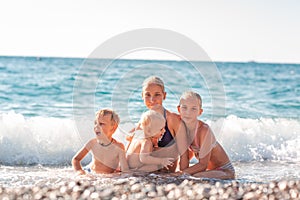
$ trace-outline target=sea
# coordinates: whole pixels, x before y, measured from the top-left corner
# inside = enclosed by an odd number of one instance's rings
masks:
[[[102,108],[112,108],[120,115],[121,121],[119,128],[113,136],[127,145],[125,138],[129,131],[138,121],[142,113],[146,110],[141,97],[142,83],[145,78],[152,75],[159,76],[164,80],[167,96],[163,104],[165,108],[176,113],[180,95],[187,90],[197,91],[202,97],[204,113],[198,117],[210,125],[218,141],[224,148],[231,160],[236,170],[237,181],[244,182],[264,182],[284,180],[300,180],[300,64],[245,62],[215,62],[166,60],[102,59],[35,57],[23,57],[1,56],[0,61],[0,185],[6,187],[19,187],[39,185],[54,185],[61,181],[74,179],[75,175],[71,165],[71,159],[80,148],[90,139],[94,137],[93,128],[95,112]],[[92,158],[90,154],[82,161],[82,165],[88,164]],[[192,159],[191,164],[196,162]]]

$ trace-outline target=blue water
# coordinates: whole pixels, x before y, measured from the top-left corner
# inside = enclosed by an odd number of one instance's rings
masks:
[[[0,78],[1,82],[0,89],[0,103],[2,113],[14,111],[28,117],[36,116],[55,117],[63,118],[72,116],[73,89],[78,73],[82,76],[86,76],[88,84],[89,76],[100,76],[101,72],[96,70],[105,62],[101,60],[94,60],[90,66],[86,67],[84,59],[64,58],[8,57],[0,57]],[[300,64],[284,64],[246,63],[231,63],[217,62],[216,64],[222,79],[226,96],[226,115],[234,115],[243,118],[248,118],[255,119],[260,117],[298,119],[300,115]],[[105,106],[111,104],[111,92],[122,76],[137,67],[143,65],[151,71],[151,65],[159,64],[168,66],[173,70],[181,74],[185,78],[189,80],[190,86],[200,92],[205,92],[203,88],[203,79],[187,62],[169,61],[159,61],[122,60],[113,62],[108,71],[102,79],[105,88],[96,88],[92,95],[96,97],[95,108]],[[179,88],[178,91],[170,91],[176,93],[176,99],[181,94],[181,80],[176,79],[178,76],[170,74],[166,71],[155,71],[151,73],[161,76],[171,76],[171,81],[165,83],[167,87],[171,85],[175,88]],[[135,74],[130,82],[136,83],[136,88],[131,88],[139,93],[134,97],[133,101],[142,107],[142,101],[140,97],[140,84],[145,76],[142,74]],[[165,103],[167,107],[175,112],[177,109],[171,106],[175,105],[179,102],[167,99]],[[208,100],[206,92],[203,95],[204,106]],[[82,73],[80,71],[83,66],[86,70]],[[210,107],[203,107],[209,111],[204,113],[209,113]],[[98,85],[87,87],[89,89]],[[141,109],[137,107],[134,109]]]
[[[243,178],[249,178],[249,171],[244,172],[243,166],[248,169],[258,165],[253,163],[267,162],[275,163],[276,167],[286,165],[293,168],[287,174],[283,172],[280,178],[289,177],[300,178],[299,174],[293,175],[293,171],[299,171],[300,163],[300,64],[252,63],[219,62],[213,63],[177,61],[133,60],[119,60],[115,61],[98,59],[88,60],[77,58],[0,57],[0,163],[4,166],[56,165],[69,167],[71,158],[86,140],[93,136],[92,131],[94,112],[103,107],[112,107],[121,115],[121,127],[126,127],[137,122],[142,112],[146,110],[141,97],[141,82],[150,75],[158,75],[165,81],[167,96],[163,106],[176,113],[176,108],[180,94],[187,89],[192,89],[200,93],[203,99],[204,113],[200,118],[210,124],[220,143],[224,146],[232,161],[236,164],[239,175]],[[115,136],[124,142],[124,131],[120,130]],[[254,180],[256,175],[261,176],[256,169],[252,169]],[[268,174],[272,179],[276,179],[273,174]]]

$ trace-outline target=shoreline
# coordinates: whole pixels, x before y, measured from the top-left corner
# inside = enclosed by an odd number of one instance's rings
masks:
[[[290,180],[272,181],[267,183],[247,182],[240,182],[237,180],[228,180],[204,179],[194,178],[190,176],[180,176],[176,177],[164,174],[155,174],[151,173],[146,175],[136,174],[132,174],[129,176],[122,176],[90,177],[78,178],[67,180],[59,180],[51,185],[37,185],[29,187],[11,188],[7,188],[0,186],[0,199],[53,199],[201,199],[205,198],[220,199],[300,199],[300,180]]]

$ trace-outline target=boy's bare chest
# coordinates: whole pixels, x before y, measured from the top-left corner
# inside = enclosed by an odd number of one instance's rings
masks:
[[[94,145],[92,149],[92,152],[95,159],[103,163],[114,163],[118,162],[118,151],[119,151],[115,145],[113,145],[106,147],[100,146],[102,145],[98,143]]]

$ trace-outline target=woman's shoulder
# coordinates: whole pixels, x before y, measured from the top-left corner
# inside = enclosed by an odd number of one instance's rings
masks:
[[[180,121],[181,119],[179,114],[172,112],[168,110],[166,110],[167,115],[167,119],[171,119],[173,121]]]

